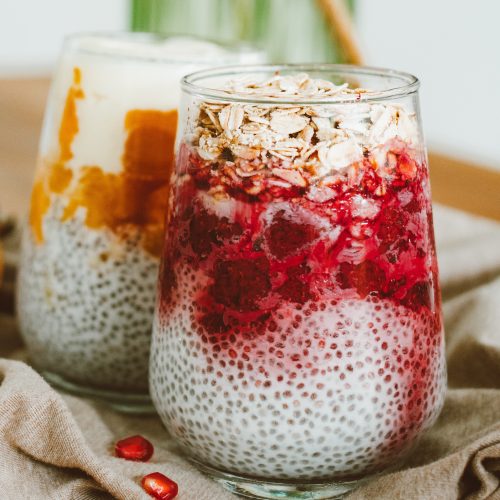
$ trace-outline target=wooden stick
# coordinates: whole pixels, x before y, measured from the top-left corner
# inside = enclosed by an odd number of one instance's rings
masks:
[[[495,219],[500,221],[500,172],[492,169],[470,163],[441,154],[431,152],[429,155],[431,186],[433,201],[478,215]]]
[[[363,64],[363,59],[359,44],[356,37],[352,18],[346,4],[345,0],[317,0],[320,7],[323,11],[330,27],[332,34],[337,41],[348,63],[360,65]]]

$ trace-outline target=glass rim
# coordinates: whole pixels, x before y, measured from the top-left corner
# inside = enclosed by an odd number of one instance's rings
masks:
[[[262,104],[319,105],[334,104],[379,102],[408,96],[417,92],[420,85],[419,79],[410,73],[384,68],[346,64],[304,63],[295,64],[266,64],[222,66],[214,68],[200,70],[184,76],[181,81],[181,87],[183,91],[191,95],[203,98],[226,102],[233,102],[247,104]],[[363,76],[377,77],[381,79],[391,77],[401,80],[401,85],[390,86],[390,88],[359,93],[314,98],[288,97],[268,97],[248,96],[248,94],[227,91],[204,86],[198,82],[207,78],[216,77],[232,76],[236,77],[258,72],[263,73],[279,72],[292,73],[325,73],[356,77]]]
[[[199,57],[195,50],[189,58],[184,54],[178,57],[171,53],[163,55],[160,51],[162,42],[175,39],[180,40],[184,39],[199,42],[205,42],[226,50],[215,57],[223,64],[226,62],[234,64],[235,56],[248,54],[263,55],[263,50],[256,46],[245,42],[230,42],[218,41],[212,38],[182,33],[176,33],[164,34],[156,32],[109,30],[85,31],[69,34],[64,37],[63,49],[71,48],[87,54],[111,57],[119,57],[130,60],[155,61],[170,64],[209,64],[214,58],[213,54]],[[132,43],[138,47],[142,45],[148,48],[142,53],[130,53],[126,51],[128,43]],[[102,47],[84,47],[86,41],[103,42]]]

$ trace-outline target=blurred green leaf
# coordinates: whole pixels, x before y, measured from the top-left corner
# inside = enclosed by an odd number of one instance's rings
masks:
[[[280,62],[341,62],[341,55],[331,35],[326,21],[315,0],[131,0],[131,27],[133,31],[145,31],[166,34],[183,34],[199,36],[222,42],[246,41],[266,49],[271,61]],[[348,0],[349,8],[354,9],[354,0]]]

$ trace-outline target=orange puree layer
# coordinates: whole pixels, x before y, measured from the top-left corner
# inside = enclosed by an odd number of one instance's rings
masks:
[[[35,240],[38,243],[43,242],[43,234],[42,223],[43,217],[49,208],[50,206],[50,198],[46,191],[43,179],[39,179],[35,181],[32,191],[30,209],[29,220]]]
[[[71,149],[72,143],[79,130],[77,111],[77,99],[83,99],[85,96],[81,87],[81,72],[79,68],[74,68],[73,73],[73,84],[69,89],[66,99],[59,131],[60,161],[63,163],[73,158],[73,154]]]
[[[34,186],[31,204],[30,222],[37,242],[43,242],[42,220],[50,205],[50,193],[61,194],[68,200],[61,221],[71,220],[79,206],[86,209],[85,225],[91,229],[107,228],[119,235],[125,234],[130,225],[140,227],[142,234],[142,244],[146,251],[156,256],[160,255],[163,236],[164,223],[168,202],[169,184],[173,163],[173,155],[178,111],[132,110],[125,115],[124,125],[127,135],[122,156],[123,171],[119,173],[105,173],[100,166],[82,166],[76,180],[72,183],[72,172],[64,163],[73,157],[71,147],[78,130],[76,100],[85,97],[80,87],[81,73],[75,68],[73,86],[69,89],[59,132],[60,155],[58,161],[44,168]]]
[[[43,233],[42,224],[43,218],[50,206],[50,199],[49,192],[60,194],[68,187],[72,177],[72,172],[64,166],[64,163],[72,158],[73,154],[71,149],[73,140],[79,130],[77,112],[77,99],[83,99],[84,95],[81,85],[81,72],[79,68],[73,68],[73,82],[68,91],[59,129],[59,150],[58,161],[50,168],[43,166],[38,173],[32,192],[29,219],[37,243],[43,242]]]

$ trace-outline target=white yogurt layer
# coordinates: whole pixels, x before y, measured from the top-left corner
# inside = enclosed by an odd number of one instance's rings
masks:
[[[152,37],[139,35],[130,37],[92,36],[77,38],[70,42],[70,49],[63,53],[50,99],[52,105],[47,112],[40,152],[42,157],[50,158],[58,154],[58,130],[68,91],[73,81],[73,68],[81,69],[81,87],[86,97],[76,100],[79,128],[72,145],[74,156],[68,163],[69,167],[76,168],[87,165],[97,165],[107,172],[118,172],[122,170],[121,158],[126,135],[124,120],[127,112],[134,109],[149,110],[170,110],[178,107],[180,99],[180,80],[184,75],[207,66],[243,62],[254,62],[260,58],[260,53],[248,50],[232,50],[204,41],[183,37],[155,41]]]
[[[420,354],[416,340],[432,334],[424,318],[390,302],[353,299],[303,317],[299,327],[292,327],[294,316],[302,311],[284,309],[272,342],[267,338],[256,339],[254,348],[244,340],[231,342],[232,357],[202,341],[193,324],[193,301],[196,291],[206,286],[203,276],[184,269],[178,269],[173,307],[158,313],[155,321],[150,372],[150,387],[155,406],[168,429],[193,456],[206,463],[234,473],[276,479],[324,479],[339,475],[366,473],[384,467],[412,444],[418,434],[435,420],[443,402],[445,379],[442,350],[439,345],[427,356],[429,377],[419,382],[412,368],[400,371],[412,347]],[[424,412],[417,419],[407,407],[412,396],[405,390],[410,387],[427,395]],[[291,330],[286,339],[279,334]],[[378,328],[382,340],[373,331]],[[382,334],[381,325],[387,325]]]

